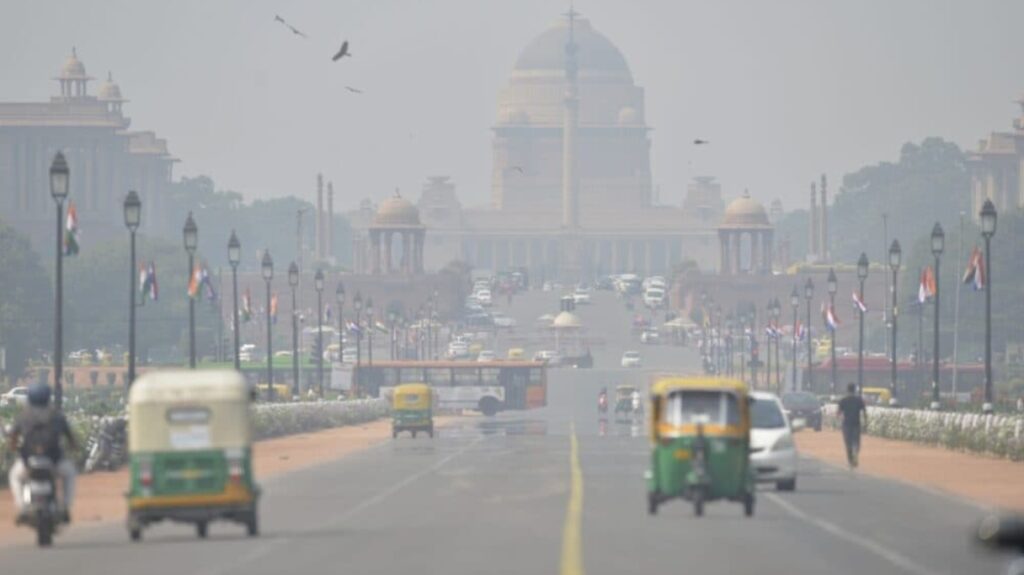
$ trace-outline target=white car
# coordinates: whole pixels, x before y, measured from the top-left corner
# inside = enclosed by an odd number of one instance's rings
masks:
[[[638,351],[627,351],[623,353],[621,360],[621,366],[625,368],[638,368],[642,366],[642,362],[641,357]]]
[[[496,327],[503,328],[511,328],[516,327],[517,323],[515,319],[511,317],[501,313],[492,314],[493,323]]]
[[[759,482],[774,483],[779,491],[793,491],[796,487],[798,464],[798,453],[795,445],[791,426],[781,401],[775,394],[766,392],[753,392],[751,408],[752,429],[750,435],[750,458]]]
[[[572,295],[573,302],[578,305],[583,304],[591,304],[591,294],[589,289],[582,288],[578,288]]]
[[[648,344],[656,344],[660,342],[660,333],[656,330],[651,329],[649,330],[644,330],[641,334],[641,343]]]
[[[467,343],[462,341],[452,341],[448,347],[448,355],[450,359],[461,359],[466,358],[469,354],[469,347]]]
[[[477,360],[479,362],[491,362],[496,360],[496,356],[493,350],[483,350],[478,353]]]
[[[535,353],[533,357],[533,361],[543,361],[549,365],[556,366],[562,364],[562,356],[557,351],[549,350],[542,350]]]
[[[487,307],[492,305],[492,295],[490,290],[486,289],[482,289],[475,292],[475,297],[478,303],[482,306]]]
[[[653,287],[646,290],[643,295],[644,305],[650,308],[659,308],[663,306],[665,302],[665,293],[663,289],[655,288]]]
[[[25,406],[28,402],[28,388],[23,386],[12,388],[12,389],[0,396],[0,406]]]

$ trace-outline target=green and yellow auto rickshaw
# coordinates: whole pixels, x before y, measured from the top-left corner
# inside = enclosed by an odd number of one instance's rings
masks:
[[[702,516],[706,502],[721,499],[742,503],[747,516],[753,515],[755,500],[755,479],[749,460],[750,413],[747,386],[738,380],[711,378],[665,377],[657,380],[651,389],[651,437],[652,443],[651,466],[647,474],[648,488],[648,512],[655,515],[660,504],[670,499],[678,497],[692,502],[696,516]]]
[[[397,438],[398,434],[403,431],[409,431],[414,439],[419,431],[425,432],[433,439],[434,431],[432,414],[433,404],[433,396],[431,388],[427,384],[419,383],[407,383],[396,386],[393,392],[392,408],[393,438]]]
[[[213,371],[167,371],[146,373],[133,383],[129,395],[129,423],[130,489],[128,493],[128,530],[133,541],[139,540],[146,525],[165,520],[194,523],[198,537],[206,537],[209,521],[228,520],[244,524],[250,537],[258,533],[257,504],[260,491],[254,480],[252,466],[252,450],[251,393],[242,375],[235,371],[217,370]]]

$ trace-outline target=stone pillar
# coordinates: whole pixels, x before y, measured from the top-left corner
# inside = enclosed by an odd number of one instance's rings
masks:
[[[391,274],[393,269],[392,265],[393,257],[392,253],[393,245],[393,230],[386,230],[383,232],[384,244],[384,273]]]
[[[405,274],[411,274],[413,257],[412,250],[412,240],[411,231],[406,230],[401,233],[403,255],[402,253],[401,268],[401,272]]]
[[[764,232],[763,231],[764,252],[764,267],[766,275],[772,275],[773,271],[773,253],[774,249],[773,240],[773,233],[772,229]]]
[[[754,275],[761,274],[760,255],[760,238],[761,234],[758,230],[749,232],[750,242],[750,257],[749,272]]]
[[[734,252],[732,255],[734,260],[733,269],[732,273],[736,274],[740,274],[742,269],[742,231],[731,231],[731,241]]]
[[[416,269],[417,273],[424,273],[425,268],[424,264],[425,242],[425,230],[420,230],[417,234],[417,243],[418,247],[417,252],[417,264]]]
[[[720,258],[720,266],[719,273],[722,275],[729,275],[729,251],[728,236],[727,232],[723,230],[719,230]]]
[[[371,241],[372,263],[371,273],[376,275],[381,273],[381,254],[380,237],[381,233],[380,230],[370,230]]]

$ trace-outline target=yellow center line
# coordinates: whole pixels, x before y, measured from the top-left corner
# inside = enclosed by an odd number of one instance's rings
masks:
[[[563,531],[560,575],[584,575],[582,553],[581,519],[583,507],[583,483],[579,455],[578,441],[574,424],[572,423],[570,439],[570,494]]]

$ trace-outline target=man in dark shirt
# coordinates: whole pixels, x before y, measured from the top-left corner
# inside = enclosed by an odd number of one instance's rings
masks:
[[[847,454],[848,462],[851,468],[857,467],[860,447],[860,439],[862,428],[867,426],[867,414],[864,400],[859,396],[855,383],[849,383],[847,387],[848,393],[838,404],[838,414],[842,421],[842,431]]]
[[[37,455],[45,456],[54,462],[62,484],[62,497],[61,506],[62,518],[65,522],[69,521],[69,510],[74,498],[75,484],[75,470],[73,460],[64,456],[61,439],[72,449],[77,449],[77,443],[66,419],[62,413],[50,406],[50,388],[44,384],[34,384],[28,391],[28,406],[17,416],[8,436],[8,446],[11,451],[17,451],[19,455],[9,472],[8,480],[18,515],[18,523],[24,521],[23,484],[26,472],[25,463],[29,457]]]

